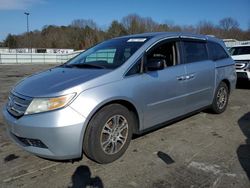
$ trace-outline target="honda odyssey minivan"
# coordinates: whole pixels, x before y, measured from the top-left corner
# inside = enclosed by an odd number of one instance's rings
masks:
[[[46,71],[35,74],[19,82],[10,92],[7,104],[3,109],[3,114],[8,126],[9,135],[18,145],[27,151],[42,157],[60,160],[80,158],[83,153],[89,158],[99,163],[109,163],[119,158],[126,150],[133,134],[139,134],[169,121],[209,107],[213,112],[218,114],[225,111],[231,91],[235,88],[236,80],[235,66],[222,41],[213,37],[183,33],[147,33],[116,38],[101,43],[83,52],[66,63]]]

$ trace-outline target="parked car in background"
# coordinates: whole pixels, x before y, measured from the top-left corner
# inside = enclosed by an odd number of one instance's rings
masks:
[[[222,41],[213,37],[184,33],[146,33],[121,37],[105,41],[83,52],[66,63],[62,65],[34,75],[19,82],[10,93],[8,102],[3,109],[3,114],[8,126],[10,137],[20,146],[24,149],[39,156],[54,159],[72,159],[81,157],[83,153],[91,159],[99,163],[109,163],[119,158],[126,151],[133,134],[139,134],[175,119],[209,107],[215,113],[221,113],[225,111],[231,91],[235,88],[236,80],[236,75],[234,62],[228,53]]]
[[[250,81],[250,45],[240,45],[232,47],[229,50],[230,53],[232,58],[234,59],[236,68],[237,76],[238,80],[245,80]]]

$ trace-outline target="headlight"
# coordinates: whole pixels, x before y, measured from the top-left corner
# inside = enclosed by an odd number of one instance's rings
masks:
[[[49,98],[34,98],[28,107],[25,113],[26,114],[31,114],[43,112],[49,111],[61,108],[65,106],[72,100],[75,95],[76,94],[69,94],[64,96]]]

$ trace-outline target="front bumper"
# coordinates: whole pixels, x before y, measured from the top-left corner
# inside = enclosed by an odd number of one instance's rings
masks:
[[[8,132],[11,138],[21,147],[25,150],[39,156],[51,159],[61,160],[72,159],[81,157],[82,153],[82,144],[85,128],[84,124],[85,118],[74,110],[69,106],[62,109],[49,112],[29,115],[25,115],[18,119],[17,119],[10,115],[5,106],[3,109],[3,115],[6,122],[8,126]],[[42,147],[38,144],[34,143],[33,145],[29,140],[26,144],[22,139],[27,137],[27,139],[36,142],[37,140],[45,145],[47,147]]]

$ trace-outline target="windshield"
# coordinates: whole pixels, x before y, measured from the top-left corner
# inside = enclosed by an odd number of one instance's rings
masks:
[[[250,46],[245,46],[243,47],[233,47],[229,49],[230,55],[241,55],[250,54]]]
[[[71,67],[81,68],[85,68],[106,69],[114,69],[120,66],[128,59],[144,44],[147,39],[148,38],[122,38],[118,39],[115,39],[103,42],[83,52],[62,66],[70,68]]]

